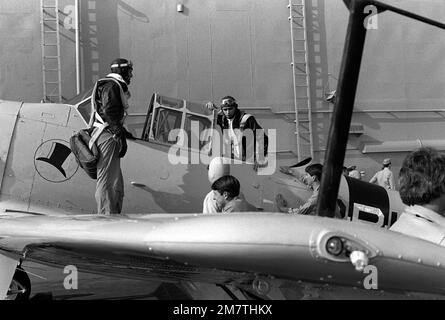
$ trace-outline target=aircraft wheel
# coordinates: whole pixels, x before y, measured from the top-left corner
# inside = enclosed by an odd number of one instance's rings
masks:
[[[31,283],[29,277],[25,271],[20,269],[16,269],[11,283],[7,293],[7,300],[17,300],[21,301],[28,300],[30,296],[31,290]]]

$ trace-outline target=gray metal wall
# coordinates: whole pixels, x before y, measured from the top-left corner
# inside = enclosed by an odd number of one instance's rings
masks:
[[[132,112],[145,112],[149,98],[153,92],[199,102],[210,100],[217,102],[222,96],[229,94],[238,98],[241,107],[270,107],[273,112],[265,110],[252,110],[264,127],[278,129],[277,150],[295,150],[294,124],[291,69],[290,65],[291,53],[287,0],[81,0],[82,85],[85,90],[108,71],[109,62],[118,56],[131,58],[135,65],[131,104]],[[368,144],[379,145],[388,140],[443,139],[443,113],[428,110],[443,108],[445,100],[445,58],[445,33],[433,28],[390,13],[384,13],[378,17],[378,29],[368,31],[355,108],[366,111],[354,113],[353,122],[364,125],[364,133],[350,136],[346,164],[355,164],[370,172],[378,169],[382,158],[388,155],[381,152],[363,154],[363,147]],[[0,5],[0,98],[36,102],[42,99],[39,0],[1,0]],[[307,0],[308,26],[308,44],[314,118],[316,160],[322,161],[329,127],[331,105],[325,101],[325,93],[336,88],[348,16],[344,2],[339,0]],[[59,8],[64,11],[62,37],[63,97],[69,98],[75,95],[74,30],[70,27],[74,0],[60,0]],[[441,21],[445,15],[445,2],[441,0],[407,1],[392,0],[387,2]],[[389,154],[400,164],[405,153]],[[176,12],[177,3],[184,3],[184,13]],[[402,113],[406,109],[420,109],[426,112]],[[274,114],[278,111],[290,111],[290,114]]]
[[[195,101],[216,100],[227,94],[237,97],[242,105],[256,106],[261,105],[288,105],[291,101],[290,73],[289,66],[290,48],[287,15],[286,0],[272,1],[261,1],[241,0],[223,1],[191,0],[182,2],[186,10],[180,14],[176,9],[176,1],[155,0],[149,1],[139,0],[125,1],[82,1],[82,28],[85,86],[91,85],[98,76],[107,73],[109,61],[118,56],[129,57],[135,62],[135,75],[132,87],[133,103],[137,109],[144,109],[147,101],[152,93],[156,91],[166,95],[179,97]],[[97,47],[88,44],[97,43]]]
[[[389,157],[393,158],[393,170],[397,174],[407,151],[402,151],[401,143],[415,148],[422,144],[430,144],[445,151],[445,111],[445,94],[445,45],[445,31],[390,12],[378,14],[377,29],[368,29],[355,105],[355,112],[351,122],[364,125],[364,134],[350,135],[346,165],[355,164],[366,171],[368,180],[378,170],[383,159]],[[342,2],[325,0],[325,4],[328,57],[328,71],[331,75],[329,83],[334,89],[338,82],[333,78],[338,76],[348,14]],[[419,1],[415,0],[385,0],[384,2],[444,23],[445,9],[445,2],[436,0]],[[326,136],[321,134],[320,148],[325,145]],[[317,114],[325,122],[329,122],[326,115]],[[376,146],[370,149],[365,146]],[[371,151],[364,154],[367,149]]]
[[[18,1],[0,1],[0,95],[1,99],[24,100],[38,101],[42,95],[41,63],[39,15],[38,12],[38,1],[31,1],[22,0]]]

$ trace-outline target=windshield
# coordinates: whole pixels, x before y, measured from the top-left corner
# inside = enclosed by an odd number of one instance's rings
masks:
[[[208,143],[212,136],[211,131],[205,131],[213,127],[214,113],[210,111],[202,104],[187,101],[163,96],[155,93],[152,97],[149,106],[148,114],[128,114],[125,120],[125,125],[128,131],[135,136],[147,141],[151,140],[165,144],[175,144],[178,142],[177,138],[169,141],[169,135],[172,130],[177,129],[183,129],[187,134],[187,143],[181,147],[196,148],[201,148]],[[86,124],[89,123],[91,115],[91,89],[71,99],[70,103],[76,107]],[[197,145],[192,144],[192,141],[199,141]],[[201,135],[206,132],[205,136]]]
[[[174,144],[178,143],[177,137],[172,140],[168,138],[173,129],[183,129],[187,135],[187,142],[181,147],[196,148],[201,149],[211,137],[210,133],[203,137],[201,136],[205,129],[213,128],[214,113],[206,108],[204,104],[194,103],[185,100],[181,100],[174,98],[166,97],[158,94],[154,94],[148,113],[142,136],[142,139],[147,140],[155,141],[166,144]],[[191,144],[192,141],[199,141],[198,145]],[[193,123],[195,123],[196,130],[193,130]]]
[[[75,105],[87,98],[91,96],[93,88],[88,88],[90,89],[86,90],[75,96],[66,101],[66,103],[71,105]]]

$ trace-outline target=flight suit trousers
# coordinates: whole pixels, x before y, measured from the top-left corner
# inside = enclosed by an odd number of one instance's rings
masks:
[[[124,191],[123,177],[121,171],[119,154],[120,146],[120,140],[113,137],[114,136],[105,129],[100,135],[96,141],[100,154],[97,166],[97,181],[95,197],[97,202],[97,210],[98,214],[117,214],[121,213],[123,203]]]

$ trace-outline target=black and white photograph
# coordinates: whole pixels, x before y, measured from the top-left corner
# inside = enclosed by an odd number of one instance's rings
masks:
[[[445,0],[428,0],[0,0],[0,300],[41,301],[108,300],[168,300],[168,304],[150,302],[165,318],[272,317],[294,307],[281,302],[308,300],[445,300]]]

